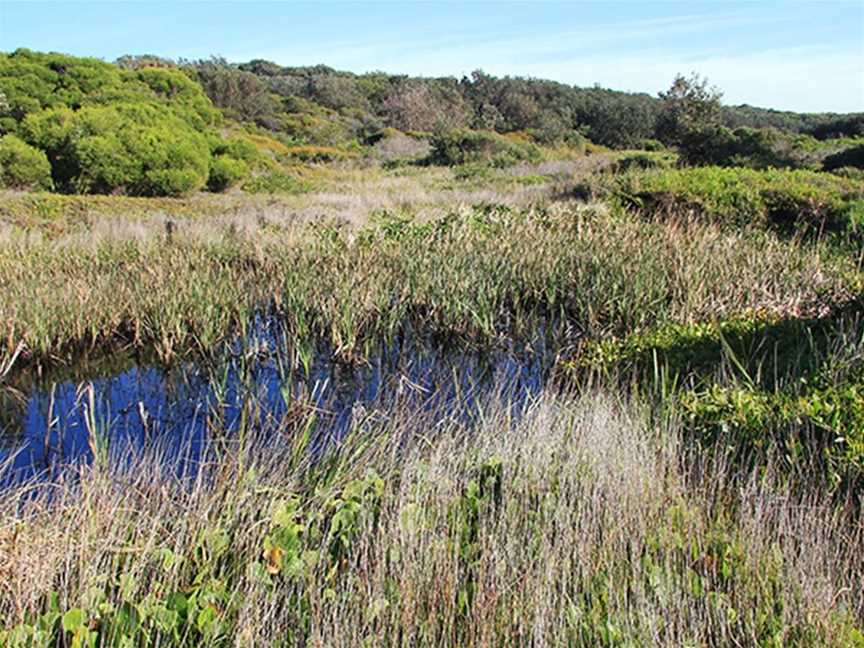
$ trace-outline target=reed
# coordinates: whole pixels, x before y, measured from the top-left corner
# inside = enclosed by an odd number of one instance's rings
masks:
[[[52,484],[24,484],[0,494],[0,549],[2,641],[11,646],[148,644],[156,646],[297,645],[855,645],[864,619],[864,529],[843,501],[828,497],[804,466],[791,476],[769,456],[754,469],[738,468],[718,444],[713,452],[688,446],[676,421],[649,423],[644,406],[596,391],[579,396],[546,392],[516,412],[505,400],[489,400],[473,424],[455,422],[449,411],[419,411],[400,406],[357,415],[347,440],[312,460],[303,434],[261,438],[251,421],[244,433],[214,441],[198,471],[179,479],[154,445],[139,452],[132,461],[97,461]]]
[[[23,344],[18,362],[63,363],[92,346],[154,348],[165,361],[193,351],[207,353],[246,325],[254,312],[272,310],[281,315],[297,340],[324,338],[348,357],[361,353],[364,344],[414,325],[435,336],[485,344],[535,328],[540,320],[565,322],[576,339],[626,334],[659,324],[754,313],[803,317],[826,312],[856,296],[861,276],[853,259],[830,253],[824,245],[796,242],[764,232],[737,232],[697,223],[646,222],[627,213],[579,203],[550,203],[523,209],[494,204],[463,207],[434,219],[403,212],[379,212],[361,229],[333,223],[301,223],[283,226],[264,221],[186,223],[180,219],[142,236],[116,234],[102,241],[76,237],[54,240],[15,236],[0,246],[0,336],[4,366]]]

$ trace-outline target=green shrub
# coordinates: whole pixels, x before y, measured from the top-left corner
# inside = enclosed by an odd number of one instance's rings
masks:
[[[679,137],[678,148],[683,164],[698,166],[709,165],[733,167],[746,167],[758,169],[777,168],[802,168],[813,165],[808,163],[808,156],[796,149],[796,142],[791,139],[789,135],[773,129],[759,129],[742,127],[732,130],[720,124],[707,127],[688,130]]]
[[[428,160],[433,163],[454,166],[468,164],[474,162],[486,162],[498,167],[504,167],[524,161],[536,162],[540,160],[540,150],[530,141],[519,141],[514,138],[508,138],[493,132],[484,131],[457,130],[433,136],[431,140],[432,151]]]
[[[0,139],[0,186],[18,189],[50,189],[52,185],[50,165],[45,153],[29,145],[14,135],[6,135]]]
[[[249,174],[249,168],[245,161],[239,159],[235,159],[226,155],[216,156],[212,162],[210,168],[210,174],[208,180],[208,188],[212,191],[217,192],[221,192],[235,186],[244,180]]]
[[[623,155],[617,159],[614,165],[616,171],[620,172],[624,172],[632,170],[665,169],[672,168],[675,162],[675,158],[674,154],[666,153],[643,153],[642,152]]]
[[[304,145],[289,148],[287,152],[283,157],[286,162],[299,162],[315,164],[326,163],[347,159],[350,155],[346,151],[328,146]]]
[[[668,149],[663,143],[655,139],[648,138],[638,141],[636,148],[651,152],[655,152],[664,151]]]
[[[213,134],[210,140],[210,150],[213,156],[227,156],[236,160],[241,160],[249,164],[253,164],[261,160],[262,155],[254,143],[245,137],[238,137],[227,139],[223,139]]]
[[[123,78],[119,69],[98,59],[74,57],[55,53],[46,54],[19,49],[10,54],[0,54],[0,84],[5,94],[11,116],[18,122],[30,114],[48,107],[66,106],[76,109],[83,105],[87,99],[108,89],[120,86]]]
[[[352,139],[354,134],[349,122],[337,115],[331,115],[307,114],[299,111],[297,114],[286,114],[280,115],[279,124],[279,130],[299,142],[325,146],[337,146],[344,145]],[[303,110],[312,110],[305,103],[301,105]]]
[[[255,194],[260,193],[270,194],[275,193],[301,193],[307,190],[305,185],[295,177],[280,171],[269,171],[252,177],[243,184],[244,191]]]
[[[474,163],[475,164],[466,164],[453,167],[453,174],[456,179],[466,181],[474,181],[489,182],[493,177],[493,171],[486,165]]]
[[[852,180],[860,181],[864,181],[864,169],[860,168],[846,166],[833,169],[829,172],[835,175]]]
[[[237,160],[241,160],[249,164],[253,164],[261,159],[261,154],[254,143],[245,138],[239,137],[228,140],[226,154]]]
[[[193,81],[185,74],[181,70],[164,68],[148,67],[138,71],[136,75],[138,80],[142,81],[159,98],[174,108],[176,112],[181,112],[186,119],[200,129],[205,125],[213,124],[218,119],[218,113],[199,85]]]
[[[800,170],[757,170],[737,168],[701,167],[696,168],[625,174],[614,181],[612,189],[623,206],[661,217],[688,214],[716,222],[735,225],[782,226],[810,226],[840,228],[848,226],[848,209],[850,204],[864,195],[864,186],[829,174]]]
[[[174,68],[121,69],[102,61],[55,54],[41,54],[22,49],[10,54],[0,54],[0,84],[4,96],[2,129],[13,132],[31,146],[41,150],[47,159],[54,185],[59,191],[85,193],[124,193],[136,195],[182,195],[202,188],[208,180],[210,155],[206,134],[219,115],[201,88],[181,70]]]
[[[24,121],[22,129],[30,143],[44,150],[52,164],[53,176],[60,190],[81,193],[125,193],[135,195],[173,196],[185,194],[203,187],[208,178],[210,153],[206,137],[163,106],[150,104],[119,104],[112,106],[94,106],[72,111],[64,107],[42,111],[29,116]]]

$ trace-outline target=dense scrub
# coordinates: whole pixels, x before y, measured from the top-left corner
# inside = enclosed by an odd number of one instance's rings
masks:
[[[0,136],[4,136],[1,184],[12,189],[52,189],[63,192],[167,196],[187,195],[201,190],[279,193],[298,191],[298,168],[357,160],[380,161],[375,145],[397,133],[403,143],[432,141],[431,161],[452,165],[477,164],[501,166],[547,157],[573,157],[598,144],[618,148],[655,147],[658,138],[680,150],[679,163],[733,166],[827,169],[856,167],[854,147],[860,145],[859,116],[798,115],[720,106],[719,96],[662,94],[660,99],[596,88],[582,89],[537,79],[497,78],[478,71],[460,80],[410,78],[379,73],[352,75],[321,66],[309,68],[285,68],[260,60],[236,66],[220,59],[179,64],[155,57],[123,57],[114,65],[99,60],[21,50],[0,56]],[[701,117],[683,130],[669,127],[694,110]],[[400,163],[415,163],[424,156],[406,155]],[[44,156],[50,166],[50,178],[46,177]],[[694,82],[679,77],[675,84]]]
[[[2,186],[13,188],[55,189],[67,193],[120,193],[145,196],[183,196],[207,187],[221,192],[248,178],[253,170],[276,172],[276,163],[260,154],[248,140],[239,143],[237,138],[226,141],[215,131],[222,118],[192,74],[179,68],[149,67],[129,71],[97,60],[19,50],[11,54],[0,54],[0,83],[5,101],[0,119],[0,131],[5,134],[0,149]]]
[[[498,78],[478,70],[459,80],[448,78],[413,78],[377,73],[359,75],[338,71],[322,65],[309,67],[283,67],[267,61],[255,60],[234,67],[219,59],[195,64],[198,69],[236,79],[238,84],[257,82],[256,91],[245,101],[253,108],[267,107],[268,114],[255,116],[260,122],[273,123],[281,119],[279,100],[288,104],[299,99],[330,109],[333,121],[361,136],[379,123],[405,130],[429,130],[442,125],[449,129],[468,128],[500,132],[530,131],[545,141],[560,139],[573,131],[579,131],[596,143],[617,148],[634,148],[644,139],[655,137],[658,118],[664,109],[661,100],[645,94],[626,93],[600,88],[580,88],[541,79]],[[729,128],[771,129],[814,136],[820,139],[861,136],[862,115],[801,114],[745,106],[724,106],[720,123]],[[240,92],[221,95],[243,101]],[[271,98],[267,104],[259,99],[268,91]]]
[[[864,220],[864,185],[857,181],[822,173],[779,170],[761,171],[712,167],[626,174],[605,179],[596,187],[589,182],[577,189],[582,193],[612,194],[625,207],[639,211],[652,218],[695,218],[734,227],[750,226],[774,228],[791,232],[838,230],[858,232]]]

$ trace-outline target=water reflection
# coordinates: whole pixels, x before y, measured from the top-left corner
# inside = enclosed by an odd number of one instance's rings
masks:
[[[107,443],[114,460],[148,444],[158,443],[179,473],[190,470],[210,434],[233,434],[253,416],[255,432],[284,431],[286,422],[300,410],[316,414],[321,443],[345,433],[358,407],[385,411],[395,405],[445,409],[450,416],[467,417],[490,392],[506,392],[515,406],[542,388],[554,360],[542,330],[530,344],[509,343],[490,352],[447,348],[409,335],[374,351],[363,364],[334,361],[334,350],[323,344],[307,353],[307,363],[297,363],[298,353],[274,321],[257,317],[246,336],[230,345],[219,362],[185,364],[171,368],[133,363],[115,373],[97,376],[83,372],[60,381],[44,380],[29,385],[16,405],[9,400],[0,433],[0,462],[8,465],[1,479],[6,482],[42,475],[50,479],[61,467],[92,459],[93,443]]]

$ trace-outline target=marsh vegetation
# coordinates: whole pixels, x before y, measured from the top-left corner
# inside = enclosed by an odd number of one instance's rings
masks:
[[[461,82],[346,75],[329,70],[129,58],[117,65],[20,51],[1,58],[0,177],[0,222],[0,646],[486,645],[663,646],[744,645],[857,646],[864,642],[864,186],[859,176],[860,116],[798,115],[723,106],[699,79],[678,79],[663,99],[576,89],[481,75]],[[177,141],[153,135],[172,127]]]

